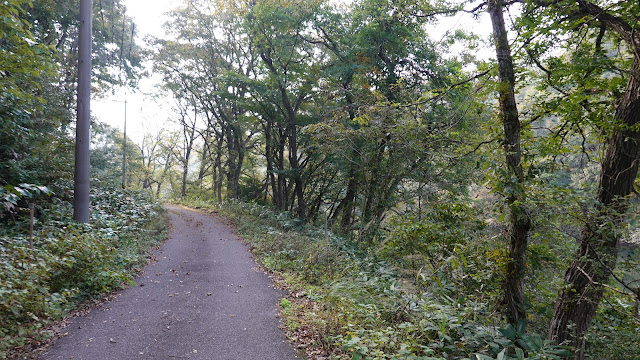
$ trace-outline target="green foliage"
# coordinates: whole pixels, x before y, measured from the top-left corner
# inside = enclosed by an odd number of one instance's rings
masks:
[[[27,156],[31,142],[35,142],[47,133],[41,132],[41,123],[33,118],[40,115],[45,100],[41,96],[42,84],[55,70],[51,48],[35,41],[35,36],[32,32],[32,26],[26,19],[28,9],[32,6],[32,1],[16,0],[0,2],[0,119],[0,186],[25,182],[33,182],[37,180],[29,177],[23,164],[29,162]]]
[[[305,328],[305,322],[316,323],[318,340],[338,358],[390,359],[559,359],[569,354],[568,349],[554,345],[534,332],[525,332],[525,326],[496,328],[495,298],[500,286],[499,275],[504,264],[504,252],[483,236],[493,234],[477,216],[477,210],[463,206],[437,207],[425,212],[422,223],[415,219],[395,220],[385,242],[385,250],[377,254],[365,246],[341,239],[330,233],[328,242],[322,241],[325,232],[291,217],[290,213],[276,213],[266,207],[248,204],[228,203],[214,209],[234,217],[241,233],[250,243],[254,251],[268,268],[283,275],[292,286],[306,288],[297,292],[306,298],[320,303],[323,310],[302,316],[295,313],[308,311],[284,299],[280,304],[291,330]],[[556,252],[570,256],[569,243],[546,243],[540,238],[535,238],[528,254],[532,269],[527,273],[532,285],[529,293],[536,294],[549,285],[550,273],[556,273],[565,260]],[[608,340],[612,345],[592,350],[604,359],[614,359],[604,352],[623,353],[612,348],[617,345],[632,355],[632,327],[620,324],[617,328],[596,326],[597,332],[591,338],[595,347]],[[397,256],[412,257],[408,254],[424,256],[426,266],[418,270],[412,268],[409,261],[400,261]],[[536,316],[536,329],[544,331],[550,314],[538,308],[531,316]],[[532,297],[532,307],[549,303],[554,297],[553,287],[546,295]],[[308,260],[313,252],[331,255],[331,267],[323,262],[316,263]],[[405,252],[404,243],[410,239],[424,247]],[[472,229],[466,235],[440,226],[451,223],[456,228]],[[630,330],[623,336],[616,341],[613,336],[624,327]],[[607,323],[611,323],[620,316],[612,312]],[[380,254],[397,266],[379,259]],[[201,200],[198,206],[212,206]],[[313,290],[307,289],[308,284],[314,284]],[[408,269],[413,278],[405,276]],[[430,240],[439,246],[429,246]]]
[[[348,262],[336,247],[341,240],[332,234],[328,239],[324,239],[323,231],[314,227],[306,226],[298,219],[292,218],[290,213],[277,213],[267,207],[252,204],[234,203],[232,204],[223,204],[221,209],[225,214],[255,219],[254,222],[241,221],[238,225],[241,233],[246,234],[251,243],[256,254],[262,256],[265,266],[273,271],[289,273],[302,280],[311,284],[320,284],[340,276],[344,270],[339,265]],[[204,206],[209,206],[205,202]]]
[[[2,207],[0,210],[0,218],[4,217],[5,212],[13,212],[16,208],[21,200],[29,199],[33,199],[41,195],[50,195],[53,193],[47,187],[30,184],[20,184],[19,186],[5,185],[4,187],[0,187],[0,200]]]
[[[470,353],[482,349],[492,337],[490,306],[481,298],[482,292],[469,291],[469,299],[459,292],[453,275],[449,279],[441,272],[425,275],[421,279],[410,284],[386,262],[359,245],[329,233],[325,237],[323,229],[292,219],[289,213],[276,213],[266,207],[253,204],[225,203],[216,207],[200,200],[198,206],[212,207],[216,210],[235,219],[239,231],[252,247],[253,251],[267,268],[283,275],[292,286],[305,288],[299,292],[306,298],[320,303],[321,310],[313,314],[295,315],[295,311],[306,311],[287,300],[280,303],[291,329],[304,328],[303,321],[319,324],[318,340],[341,358],[384,359],[462,359]],[[460,261],[459,269],[464,266],[470,276],[478,276],[476,290],[491,283],[482,278],[486,273],[474,274],[472,261]],[[465,212],[460,208],[452,212],[460,215]],[[442,217],[453,214],[442,209]],[[458,253],[451,251],[450,255],[460,257]],[[444,251],[434,249],[431,254]]]
[[[164,240],[165,222],[161,206],[150,201],[147,195],[135,192],[122,192],[103,188],[94,190],[92,195],[94,203],[93,223],[86,225],[70,222],[67,218],[70,208],[69,203],[61,202],[44,210],[49,220],[37,224],[33,248],[29,247],[28,235],[18,232],[6,233],[0,236],[0,358],[6,356],[13,348],[24,345],[28,341],[41,340],[50,334],[43,330],[46,325],[70,311],[84,301],[131,284],[134,272],[147,263],[147,251]]]
[[[62,178],[69,178],[73,164],[73,152],[71,124],[75,114],[76,66],[78,9],[77,2],[72,0],[12,0],[0,2],[0,119],[0,187],[25,183],[34,183],[47,185]],[[94,3],[96,15],[93,51],[94,89],[103,89],[114,84],[135,83],[140,65],[140,54],[132,38],[135,34],[130,20],[124,21],[124,8],[119,0],[106,0]],[[110,7],[109,11],[102,12],[102,5]]]
[[[51,49],[43,44],[36,43],[31,24],[25,19],[28,10],[32,5],[32,0],[8,0],[0,3],[0,48],[2,52],[0,59],[0,87],[1,91],[0,96],[0,106],[3,111],[11,110],[14,115],[30,115],[29,110],[23,107],[9,109],[11,103],[5,101],[12,101],[17,103],[28,102],[37,99],[32,90],[39,87],[38,81],[43,76],[52,71],[54,67],[51,63]]]
[[[91,165],[91,176],[92,184],[102,187],[114,187],[121,186],[122,180],[123,152],[125,152],[123,148],[123,134],[116,129],[108,125],[99,123],[92,124],[92,147],[90,155]],[[145,159],[141,156],[142,152],[140,146],[127,138],[126,150],[126,182],[127,188],[140,188],[140,184],[144,178],[144,163]]]
[[[603,303],[596,315],[594,322],[587,336],[587,351],[593,359],[622,360],[627,360],[638,359],[640,356],[640,343],[638,340],[638,334],[640,330],[640,324],[638,319],[634,314],[634,302],[632,297],[623,295],[613,291],[607,291]]]
[[[415,215],[396,217],[390,222],[392,230],[385,241],[381,252],[389,256],[404,257],[415,255],[425,256],[430,261],[437,261],[437,257],[449,257],[455,250],[456,246],[462,246],[478,232],[485,227],[485,223],[480,218],[475,218],[474,209],[463,202],[452,203],[448,202],[441,202],[437,203],[431,202],[418,219]]]
[[[280,307],[284,310],[286,310],[290,308],[291,306],[291,304],[289,300],[285,298],[282,298],[280,302]]]
[[[232,217],[266,267],[285,276],[305,299],[317,301],[321,309],[307,317],[319,319],[318,343],[333,349],[337,358],[430,358],[464,359],[476,352],[478,359],[554,359],[567,353],[535,334],[547,332],[565,267],[570,263],[594,202],[605,136],[629,128],[611,120],[625,88],[634,51],[608,22],[622,19],[637,29],[638,2],[593,2],[607,7],[601,15],[585,15],[585,2],[560,1],[552,7],[533,1],[522,1],[523,13],[511,13],[519,34],[513,47],[522,130],[518,135],[521,141],[523,177],[519,179],[504,167],[504,129],[494,114],[496,84],[491,63],[475,64],[471,53],[444,56],[460,40],[474,44],[476,37],[458,32],[439,42],[429,38],[425,25],[432,20],[431,13],[448,13],[465,5],[442,2],[362,0],[340,9],[321,1],[276,0],[249,2],[196,0],[176,10],[168,27],[176,39],[154,41],[158,71],[162,73],[168,90],[209,122],[199,132],[206,144],[199,149],[201,172],[191,191],[191,203],[206,206],[213,189],[221,203],[224,188],[228,202],[214,208]],[[528,333],[522,326],[500,328],[498,293],[509,263],[503,225],[525,210],[531,220],[526,261],[516,271],[525,276]],[[636,326],[618,307],[630,306],[628,300],[605,305],[586,349],[601,358],[636,354],[633,336]],[[114,148],[103,148],[97,157],[115,174],[118,162],[108,157]],[[171,150],[188,173],[188,146]],[[280,211],[252,204],[232,203],[239,197],[275,205]],[[305,307],[282,301],[286,317]],[[607,235],[620,235],[611,229],[619,221],[603,222]],[[327,229],[315,224],[327,214]],[[195,125],[184,126],[185,134],[195,134]],[[295,319],[291,328],[304,327]]]
[[[531,334],[525,333],[526,325],[526,321],[522,320],[514,327],[510,324],[503,328],[498,329],[499,333],[494,336],[487,344],[488,349],[494,356],[489,356],[482,354],[475,354],[476,360],[522,360],[526,359],[537,360],[560,360],[571,356],[572,352],[568,348],[555,345],[549,340],[544,340],[539,334]]]

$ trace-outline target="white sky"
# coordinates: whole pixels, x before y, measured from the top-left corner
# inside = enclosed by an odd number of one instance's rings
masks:
[[[127,137],[140,145],[145,134],[153,134],[173,126],[169,121],[171,104],[169,99],[156,100],[152,96],[156,86],[161,82],[157,77],[141,79],[137,92],[118,90],[113,94],[104,99],[92,99],[92,114],[101,121],[122,130],[123,126],[125,113],[124,100],[127,99]],[[138,40],[140,44],[146,35],[154,35],[160,37],[165,35],[162,26],[166,19],[164,14],[180,5],[185,0],[125,0],[128,16],[132,17],[137,26]],[[488,37],[491,31],[491,26],[486,16],[481,16],[479,20],[474,20],[467,14],[462,14],[449,18],[444,18],[429,31],[432,37],[438,38],[447,31],[453,31],[458,28],[479,32],[483,38]],[[485,58],[490,57],[490,52],[480,55]],[[455,47],[450,51],[455,52]]]
[[[156,100],[152,97],[155,86],[159,84],[159,79],[151,77],[142,79],[136,92],[117,90],[105,99],[92,99],[92,115],[101,121],[122,130],[123,129],[125,112],[124,100],[127,99],[127,136],[140,145],[145,134],[158,132],[160,129],[170,127],[168,120],[170,112],[170,104],[167,104],[167,100]],[[127,7],[127,15],[133,18],[137,28],[138,40],[140,44],[146,35],[154,35],[160,37],[165,37],[161,26],[165,21],[164,14],[178,6],[183,0],[124,0]]]

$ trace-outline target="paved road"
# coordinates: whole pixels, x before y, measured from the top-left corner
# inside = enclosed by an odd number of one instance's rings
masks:
[[[136,281],[138,285],[125,290],[112,301],[104,304],[82,317],[75,318],[66,330],[70,334],[58,340],[50,350],[40,358],[46,360],[60,359],[91,360],[101,359],[122,360],[143,359],[276,360],[298,359],[297,355],[278,326],[277,307],[283,293],[273,288],[272,281],[264,274],[255,270],[256,265],[251,258],[246,246],[236,239],[230,229],[214,216],[198,211],[172,205],[167,207],[172,228],[169,240],[156,254],[157,262],[147,267]]]

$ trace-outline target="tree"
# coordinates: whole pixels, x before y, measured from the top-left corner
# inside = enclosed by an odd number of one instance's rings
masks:
[[[304,191],[305,185],[303,179],[304,166],[300,154],[298,130],[304,120],[302,113],[304,105],[312,97],[322,59],[322,52],[318,52],[317,46],[310,42],[304,41],[302,34],[308,31],[321,3],[317,1],[302,4],[296,1],[283,1],[276,3],[260,2],[252,6],[246,17],[246,25],[253,40],[252,44],[259,56],[266,72],[266,83],[278,93],[276,106],[284,122],[284,132],[288,145],[288,162],[291,167],[290,172],[294,184],[293,193],[297,203],[296,212],[298,217],[305,218],[309,215]]]
[[[32,26],[26,18],[32,1],[13,0],[0,3],[0,31],[4,34],[0,40],[1,55],[0,62],[0,115],[3,120],[0,125],[0,181],[2,185],[26,182],[39,182],[28,163],[30,145],[41,139],[46,132],[40,132],[44,125],[35,119],[43,108],[44,98],[40,95],[41,83],[55,72],[53,61],[53,51],[44,44],[36,42],[36,38],[32,31]]]
[[[191,108],[191,104],[188,102],[183,102],[183,99],[176,99],[176,103],[178,119],[178,123],[182,129],[182,147],[174,150],[174,158],[178,160],[181,164],[181,170],[182,178],[180,194],[181,198],[185,197],[187,193],[187,183],[189,171],[189,168],[195,143],[199,136],[197,129],[197,108]],[[193,110],[193,116],[190,115]]]
[[[122,162],[123,152],[126,152],[127,162],[127,167],[125,176],[127,188],[144,188],[144,181],[149,175],[149,179],[154,179],[154,174],[148,174],[146,165],[155,166],[151,163],[156,159],[153,154],[149,154],[145,141],[141,147],[128,138],[125,147],[123,133],[112,127],[102,123],[96,122],[92,124],[92,138],[90,158],[91,164],[91,182],[99,187],[111,187],[113,188],[122,186]],[[145,136],[145,140],[151,136]]]
[[[439,194],[450,193],[465,194],[462,183],[451,181],[462,164],[444,155],[453,153],[459,130],[464,128],[469,120],[459,109],[467,105],[470,81],[462,80],[461,62],[456,59],[444,59],[437,54],[445,49],[430,39],[422,27],[423,20],[414,14],[425,4],[399,3],[372,0],[357,3],[352,12],[344,15],[329,12],[322,15],[316,24],[318,39],[331,55],[322,87],[327,99],[314,98],[318,108],[339,108],[329,114],[320,116],[325,120],[306,128],[318,150],[313,154],[322,160],[324,179],[317,179],[318,187],[327,193],[323,195],[333,222],[340,220],[342,230],[348,231],[357,220],[363,229],[358,233],[372,240],[389,211],[399,206],[411,209],[419,197],[413,189],[426,189],[419,184],[429,183],[435,200]]]
[[[637,15],[640,11],[639,4],[634,2],[604,3],[583,0],[575,2],[526,2],[522,23],[530,55],[544,76],[549,95],[547,110],[560,114],[564,120],[561,127],[584,135],[583,127],[590,127],[595,134],[602,134],[600,138],[605,147],[601,161],[600,178],[595,191],[595,203],[586,214],[577,252],[564,277],[566,283],[557,296],[549,337],[559,343],[568,342],[576,348],[575,359],[584,359],[585,337],[604,293],[604,287],[615,269],[620,236],[618,230],[624,221],[637,172],[640,153],[640,135],[637,130],[640,116],[640,36],[635,29],[639,26]],[[570,63],[558,57],[552,57],[544,63],[539,58],[555,42],[565,45]],[[614,50],[606,51],[606,42],[625,44]],[[562,38],[563,33],[571,36]]]
[[[61,185],[72,176],[73,156],[70,133],[74,110],[78,110],[76,102],[77,66],[80,22],[77,4],[70,0],[59,1],[36,0],[32,1],[7,1],[0,4],[0,11],[3,21],[1,25],[3,36],[0,42],[3,52],[0,62],[0,84],[3,90],[0,96],[0,114],[3,118],[0,133],[0,184],[36,183]],[[132,40],[135,34],[129,22],[121,30],[131,35],[116,43],[108,43],[95,37],[94,54],[117,53],[111,62],[102,61],[102,56],[95,58],[94,74],[122,74],[113,68],[125,56],[131,59],[128,63],[130,71],[119,77],[122,82],[135,79],[139,64],[136,60],[136,48]],[[96,76],[94,86],[100,87],[115,83],[112,77]],[[112,4],[114,18],[124,19],[124,10],[116,0]],[[88,139],[84,139],[85,152],[88,145]],[[121,50],[126,46],[130,51]],[[93,8],[96,13],[100,10]]]
[[[209,158],[202,159],[199,181],[204,178],[208,163],[213,164],[209,168],[213,173],[213,183],[221,198],[223,175],[226,175],[226,183],[227,197],[237,199],[240,179],[244,160],[248,149],[253,147],[252,138],[255,132],[251,129],[252,123],[248,121],[246,105],[246,81],[241,80],[252,72],[257,58],[248,51],[247,34],[241,30],[241,18],[230,14],[219,13],[216,8],[219,4],[213,1],[197,1],[174,11],[170,28],[177,41],[155,40],[158,47],[156,68],[163,73],[168,89],[175,94],[188,94],[198,110],[206,120],[204,127],[197,129],[204,143],[203,150]]]
[[[506,170],[501,186],[505,194],[509,217],[509,222],[506,235],[509,245],[509,253],[505,271],[503,294],[507,317],[510,323],[515,326],[522,320],[526,320],[526,306],[524,288],[528,234],[531,224],[531,220],[527,212],[525,201],[526,194],[524,188],[525,177],[522,160],[522,154],[520,137],[521,129],[515,95],[515,76],[512,56],[503,15],[503,6],[500,0],[487,0],[487,8],[492,24],[499,78],[498,88],[500,113],[504,131],[503,145],[505,154]]]

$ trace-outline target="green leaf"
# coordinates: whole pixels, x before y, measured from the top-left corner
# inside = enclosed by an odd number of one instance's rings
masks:
[[[517,336],[517,333],[513,326],[509,324],[506,327],[498,329],[500,333],[501,333],[507,338],[512,341],[516,341],[515,340]]]
[[[519,348],[515,348],[516,355],[518,360],[524,360],[525,356],[524,352],[523,350]]]

